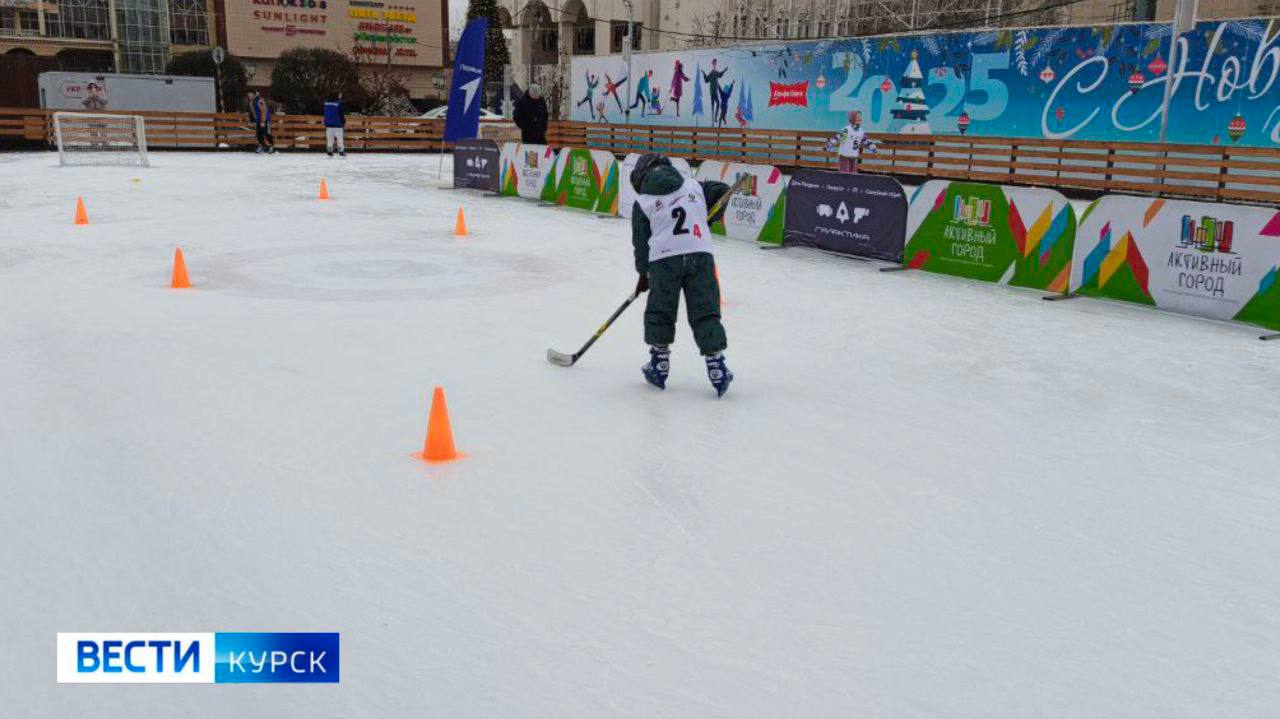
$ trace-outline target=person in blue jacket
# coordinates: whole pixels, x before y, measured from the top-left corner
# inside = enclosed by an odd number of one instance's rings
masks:
[[[340,157],[345,157],[344,131],[345,123],[345,113],[342,101],[342,93],[334,93],[324,102],[323,113],[323,120],[325,128],[327,153],[329,157],[333,157],[335,145]]]
[[[267,102],[258,91],[251,91],[249,95],[249,114],[255,128],[257,147],[256,151],[259,155],[265,151],[272,155],[275,151],[274,139],[270,131],[271,110]]]

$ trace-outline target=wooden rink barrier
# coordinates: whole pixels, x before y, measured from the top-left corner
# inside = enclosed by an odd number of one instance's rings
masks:
[[[936,178],[1073,190],[1094,194],[1116,191],[1133,194],[1280,205],[1280,148],[981,137],[938,135],[872,134],[878,154],[864,156],[860,165],[862,172],[897,176],[914,183]],[[578,147],[610,151],[621,158],[630,152],[660,152],[680,156],[692,162],[711,160],[774,165],[786,171],[802,168],[835,169],[835,156],[824,148],[830,132],[743,128],[675,127],[552,121],[548,131],[548,144],[554,147]],[[242,148],[255,144],[254,130],[245,113],[120,112],[145,117],[148,149],[199,149]],[[436,119],[348,115],[345,136],[347,150],[396,151],[438,151],[445,121]],[[324,130],[321,116],[276,114],[271,125],[277,148],[284,150],[323,150]],[[33,108],[0,108],[0,138],[52,144],[52,110]],[[482,136],[511,135],[510,122],[482,122]]]
[[[1109,191],[1227,201],[1239,200],[1280,205],[1280,148],[979,137],[956,135],[871,134],[879,153],[862,157],[861,172],[891,175],[917,182],[937,178],[1089,191],[1098,194]],[[571,145],[610,150],[620,155],[630,152],[661,152],[681,156],[693,162],[708,160],[770,164],[786,170],[798,168],[836,169],[835,156],[824,148],[832,132],[726,128],[670,127],[563,122],[553,123],[547,139],[552,146]]]

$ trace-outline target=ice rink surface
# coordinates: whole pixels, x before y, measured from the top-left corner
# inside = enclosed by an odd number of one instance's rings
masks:
[[[628,224],[559,208],[433,189],[436,157],[153,153],[152,169],[62,168],[49,153],[0,156],[0,716],[21,717],[1081,717],[1273,717],[1280,702],[1280,343],[1257,342],[1258,331],[1097,301],[1042,302],[1038,294],[919,273],[877,273],[875,265],[798,249],[764,251],[741,241],[717,245],[734,388],[718,401],[683,323],[665,393],[643,384],[642,308],[634,306],[575,368],[547,364],[546,348],[574,351],[633,287]],[[340,685],[137,686],[55,684],[56,631],[341,631]],[[457,446],[470,457],[446,466],[419,462],[431,389],[446,387]],[[167,289],[174,246],[183,247],[195,290]],[[92,225],[72,226],[75,196],[84,195]],[[464,206],[473,235],[451,236],[457,207]],[[334,200],[314,200],[322,175]]]

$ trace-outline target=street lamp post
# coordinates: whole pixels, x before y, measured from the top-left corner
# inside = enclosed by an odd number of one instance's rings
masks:
[[[1171,25],[1171,37],[1168,66],[1166,74],[1161,107],[1161,116],[1158,140],[1161,145],[1166,145],[1170,110],[1175,78],[1179,64],[1184,60],[1179,57],[1179,34],[1194,29],[1197,0],[1177,0]],[[1159,184],[1163,187],[1168,166],[1169,153],[1167,146],[1162,150],[1164,160]],[[1158,195],[1160,191],[1153,191]]]
[[[633,95],[632,88],[634,81],[632,67],[632,56],[634,31],[633,12],[633,0],[622,0],[628,16],[627,25],[627,32],[623,44],[623,52],[627,67],[627,99],[629,104]],[[630,107],[624,112],[626,124],[630,123]]]
[[[1178,57],[1178,46],[1179,35],[1194,28],[1197,9],[1197,0],[1177,0],[1171,27],[1171,40],[1161,110],[1161,119],[1159,133],[1159,143],[1164,144],[1167,140],[1168,120],[1174,85],[1175,74],[1182,59]]]

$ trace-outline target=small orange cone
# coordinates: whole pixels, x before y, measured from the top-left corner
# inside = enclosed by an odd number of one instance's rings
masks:
[[[89,221],[82,197],[78,196],[77,198],[74,224],[79,225],[88,225]]]
[[[181,248],[175,248],[171,285],[171,288],[178,289],[183,289],[191,287],[183,254]]]
[[[453,460],[463,456],[455,449],[443,387],[436,386],[434,390],[430,410],[427,434],[423,452],[419,457],[430,462],[444,462]]]
[[[329,200],[330,196],[328,191],[326,182],[324,178],[322,178],[318,198],[320,200]]]
[[[455,236],[466,236],[468,233],[463,210],[460,206],[458,210],[455,223],[455,231],[454,229]]]

